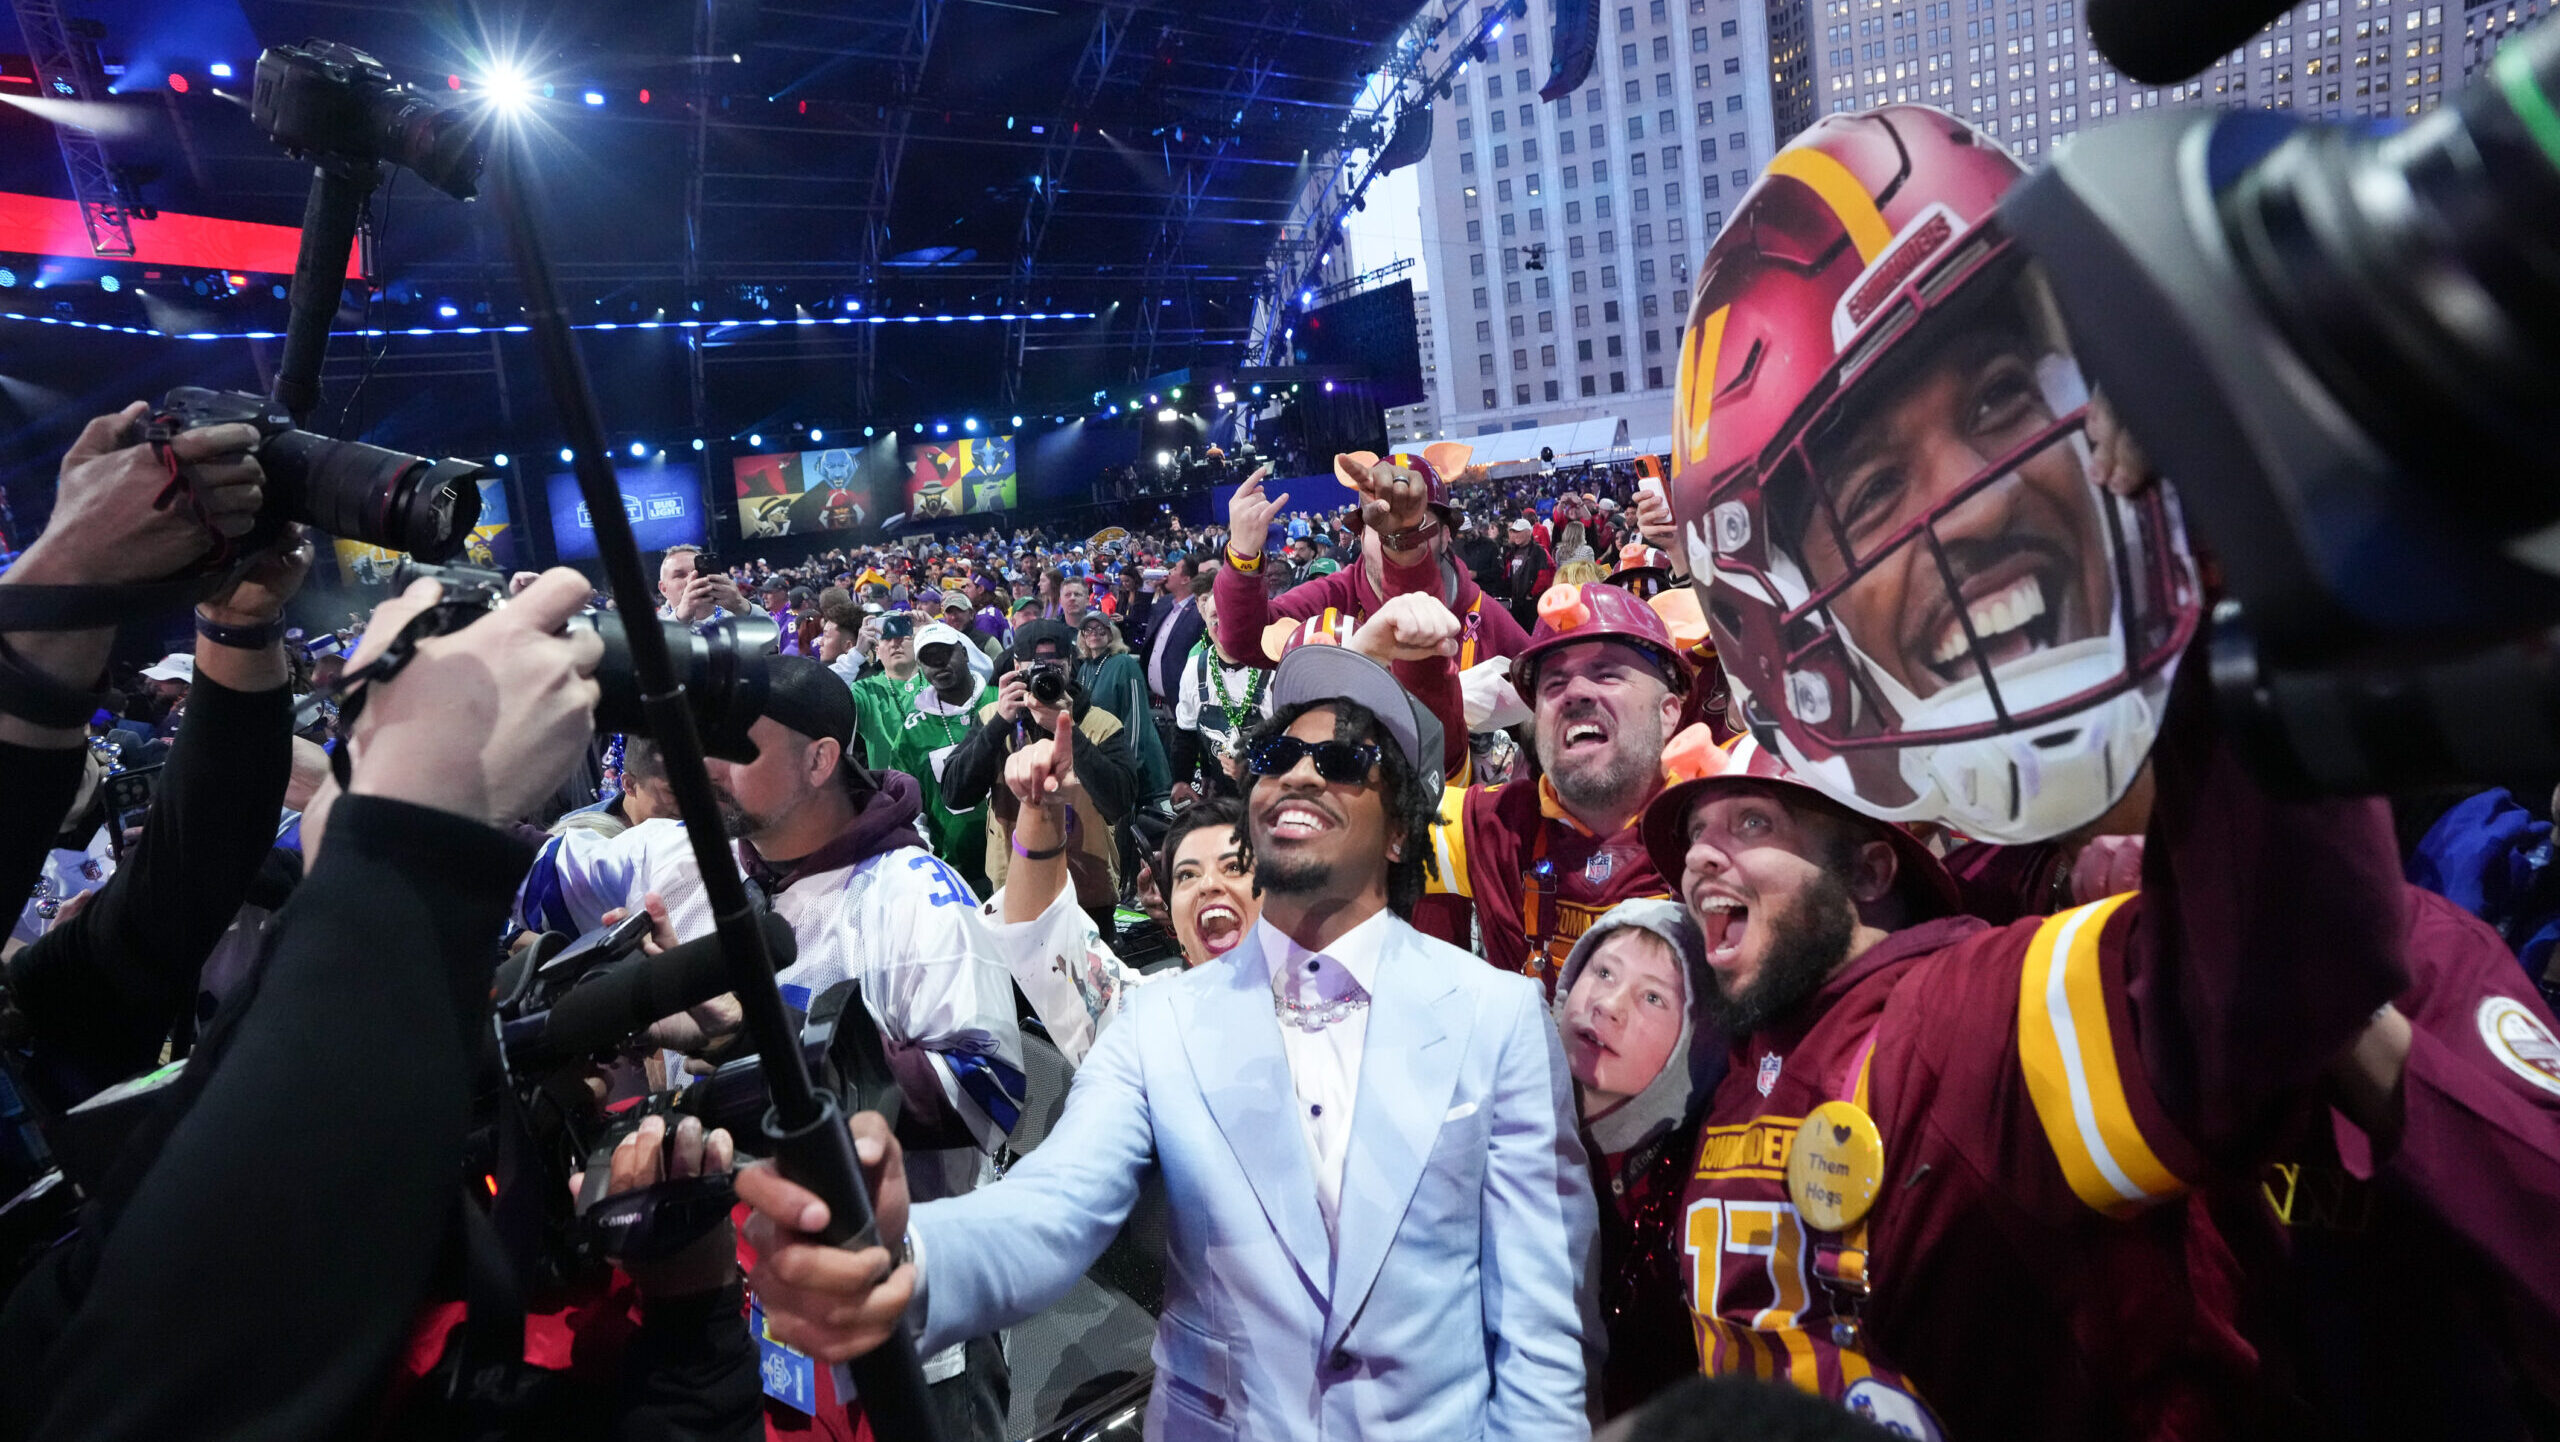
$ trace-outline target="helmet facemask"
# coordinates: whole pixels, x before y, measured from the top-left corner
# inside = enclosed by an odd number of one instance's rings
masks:
[[[1870,815],[1943,821],[1990,840],[2042,840],[2097,818],[2130,784],[2155,734],[2170,679],[2199,612],[2195,571],[2165,485],[2127,500],[2098,486],[2085,430],[2091,400],[2040,272],[1988,222],[1939,246],[1936,265],[1905,266],[1910,284],[1884,291],[1871,316],[1849,314],[1876,287],[1851,287],[1834,318],[1837,363],[1755,465],[1760,537],[1745,518],[1709,513],[1707,534],[1722,582],[1763,592],[1777,611],[1777,669],[1748,700],[1750,721],[1806,779]]]

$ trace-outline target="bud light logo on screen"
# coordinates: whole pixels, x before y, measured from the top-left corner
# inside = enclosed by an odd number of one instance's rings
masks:
[[[654,553],[679,544],[703,543],[702,472],[693,462],[651,461],[617,467],[616,476],[625,514],[643,553]],[[546,482],[558,558],[565,561],[589,560],[598,555],[594,519],[571,473],[552,474]]]

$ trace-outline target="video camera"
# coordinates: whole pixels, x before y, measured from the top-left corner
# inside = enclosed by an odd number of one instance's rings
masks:
[[[2544,27],[2510,41],[2455,103],[2394,131],[2364,124],[2300,124],[2271,112],[2161,111],[2084,133],[2004,198],[2000,220],[2045,267],[2081,359],[2213,543],[2230,595],[2214,615],[2213,680],[2245,754],[2265,780],[2292,793],[2384,791],[2428,783],[2542,780],[2560,769],[2560,485],[2555,485],[2549,397],[2560,380],[2560,180],[2560,28]],[[2282,7],[2141,2],[2091,14],[2100,48],[2129,71],[2161,84],[2210,62],[2197,48],[2272,18]]]
[[[758,754],[749,729],[763,713],[769,685],[767,657],[778,650],[779,628],[766,617],[728,617],[697,627],[672,620],[658,620],[707,753],[724,760],[749,763]],[[502,573],[469,567],[435,565],[405,560],[391,578],[396,591],[420,579],[435,579],[444,589],[439,603],[412,623],[407,634],[414,640],[458,631],[502,605],[508,596],[508,578]],[[603,641],[604,651],[595,674],[601,692],[595,715],[598,731],[653,736],[632,658],[625,617],[615,612],[590,612],[571,618],[570,630],[593,630]]]
[[[734,1199],[726,1175],[673,1180],[608,1198],[604,1196],[615,1146],[650,1116],[698,1118],[707,1129],[722,1128],[750,1155],[760,1150],[769,1100],[760,1056],[746,1055],[692,1081],[670,1076],[664,1088],[602,1104],[593,1086],[601,1065],[629,1057],[647,1027],[726,993],[729,978],[716,937],[705,937],[652,956],[639,952],[651,919],[636,913],[572,940],[545,932],[500,967],[493,984],[496,1017],[471,1172],[497,1179],[498,1205],[540,1214],[540,1271],[554,1280],[611,1257],[642,1261],[671,1254],[725,1218]],[[855,983],[848,979],[814,999],[800,1033],[804,1056],[819,1085],[843,1099],[847,1111],[875,1110],[895,1122],[900,1101],[883,1042]],[[777,967],[788,966],[797,949],[787,923],[768,912],[761,924]],[[576,1170],[586,1177],[572,1207],[566,1183]]]

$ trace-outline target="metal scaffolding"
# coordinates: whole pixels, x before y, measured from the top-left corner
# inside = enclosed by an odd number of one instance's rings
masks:
[[[50,98],[90,105],[104,104],[106,90],[95,43],[103,32],[92,21],[68,22],[54,0],[12,0],[42,91]],[[136,254],[128,209],[99,138],[93,131],[55,119],[53,127],[75,201],[79,204],[93,254],[101,258],[130,259]]]

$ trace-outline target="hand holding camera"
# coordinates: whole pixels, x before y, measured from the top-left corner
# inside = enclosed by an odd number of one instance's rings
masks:
[[[137,401],[117,413],[92,419],[62,459],[54,520],[12,571],[30,583],[112,585],[157,580],[195,564],[225,539],[246,535],[260,509],[265,475],[252,451],[260,441],[255,427],[237,424],[210,425],[182,432],[168,442],[165,456],[141,441],[148,406]],[[184,500],[190,482],[203,519]]]
[[[589,582],[573,569],[555,567],[503,608],[476,625],[420,642],[413,657],[392,684],[366,683],[371,695],[350,737],[352,793],[386,796],[492,823],[513,819],[550,792],[592,734],[599,689],[594,677],[605,643],[593,629],[564,630],[589,599]],[[442,585],[423,580],[380,608],[349,668],[351,673],[370,663],[411,620],[440,601]]]
[[[197,606],[198,614],[206,622],[226,628],[264,627],[279,621],[290,598],[298,592],[309,576],[316,550],[301,526],[289,526],[272,546]]]
[[[600,1201],[665,1183],[728,1173],[734,1163],[734,1142],[725,1128],[706,1129],[700,1118],[684,1117],[670,1130],[666,1117],[651,1114],[614,1146],[610,1163],[610,1179]],[[648,1300],[665,1300],[717,1291],[737,1277],[736,1245],[732,1225],[724,1218],[705,1233],[672,1254],[647,1260],[622,1256],[615,1259]],[[584,1174],[572,1173],[572,1191],[583,1190]]]
[[[999,721],[1018,722],[1028,713],[1030,698],[1027,683],[1027,667],[1018,665],[1000,678],[994,715]]]

